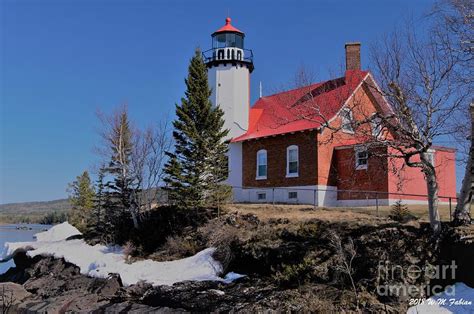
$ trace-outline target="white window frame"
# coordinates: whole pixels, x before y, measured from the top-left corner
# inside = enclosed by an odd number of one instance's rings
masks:
[[[370,120],[371,130],[372,136],[377,139],[380,139],[382,135],[382,128],[383,130],[382,123],[382,119],[374,114],[373,115],[371,121]]]
[[[268,159],[267,150],[263,149],[262,149],[258,151],[256,155],[256,180],[263,180],[267,179],[268,173]],[[266,175],[259,175],[259,166],[262,166],[265,165],[265,170]],[[264,155],[265,157],[265,164],[259,164],[260,159],[260,155]]]
[[[299,175],[299,149],[297,145],[292,145],[287,147],[287,153],[286,172],[286,176],[287,178],[294,177],[298,177]],[[290,173],[290,151],[294,151],[292,150],[296,150],[296,157],[297,169],[296,173]]]
[[[353,114],[351,109],[346,107],[342,109],[340,114],[341,118],[341,128],[344,133],[354,134],[354,130],[352,126],[353,120]]]
[[[368,169],[368,163],[369,157],[367,147],[363,146],[359,146],[355,147],[355,164],[356,170],[363,170]],[[359,153],[363,153],[365,152],[366,154],[366,163],[364,164],[362,164],[358,161],[362,158],[359,158]]]

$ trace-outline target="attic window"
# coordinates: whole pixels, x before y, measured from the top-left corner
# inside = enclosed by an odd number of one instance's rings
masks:
[[[343,132],[350,133],[354,133],[354,130],[352,125],[353,123],[353,116],[352,111],[348,108],[343,108],[341,112],[341,117],[342,121],[341,126]]]
[[[368,165],[368,152],[366,147],[356,147],[355,152],[356,170],[360,170],[367,169]]]
[[[374,115],[370,122],[371,123],[372,135],[375,138],[380,139],[380,138],[382,134],[382,119],[379,117],[375,116],[375,113]]]

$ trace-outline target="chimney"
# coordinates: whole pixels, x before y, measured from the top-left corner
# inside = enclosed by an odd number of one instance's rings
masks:
[[[360,70],[361,68],[360,55],[360,46],[361,46],[360,42],[353,42],[351,43],[346,43],[345,45],[346,61],[346,70]]]

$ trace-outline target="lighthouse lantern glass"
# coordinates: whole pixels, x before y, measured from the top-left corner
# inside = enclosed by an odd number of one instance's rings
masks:
[[[220,33],[213,36],[213,48],[217,48],[234,47],[243,49],[243,38],[242,34],[234,33]]]

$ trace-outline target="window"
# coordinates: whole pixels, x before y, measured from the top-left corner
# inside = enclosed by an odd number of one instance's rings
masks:
[[[235,35],[236,41],[236,47],[239,48],[243,49],[243,40],[244,40],[242,35],[237,34]]]
[[[382,133],[382,120],[380,117],[374,116],[371,121],[372,135],[373,137],[378,139],[381,137]]]
[[[288,195],[288,199],[297,199],[298,195],[297,192],[293,191],[291,192],[289,192]]]
[[[364,147],[356,147],[355,153],[356,155],[356,170],[367,169],[368,165],[368,153],[366,148]]]
[[[214,48],[222,48],[226,47],[226,38],[225,34],[216,34],[218,35],[214,36]]]
[[[341,112],[342,125],[341,125],[343,132],[350,133],[354,133],[353,127],[352,126],[353,120],[353,116],[352,111],[348,108],[343,108]]]
[[[257,199],[260,200],[266,200],[266,193],[258,192],[257,195]]]
[[[299,169],[298,161],[299,157],[298,154],[298,146],[294,145],[287,147],[287,177],[297,177],[298,175],[298,167]]]
[[[227,35],[226,33],[227,39],[227,47],[234,47],[236,46],[236,42],[235,35],[234,33],[228,33]]]
[[[267,151],[265,150],[259,150],[257,153],[257,168],[256,179],[259,180],[266,179],[267,177]]]

